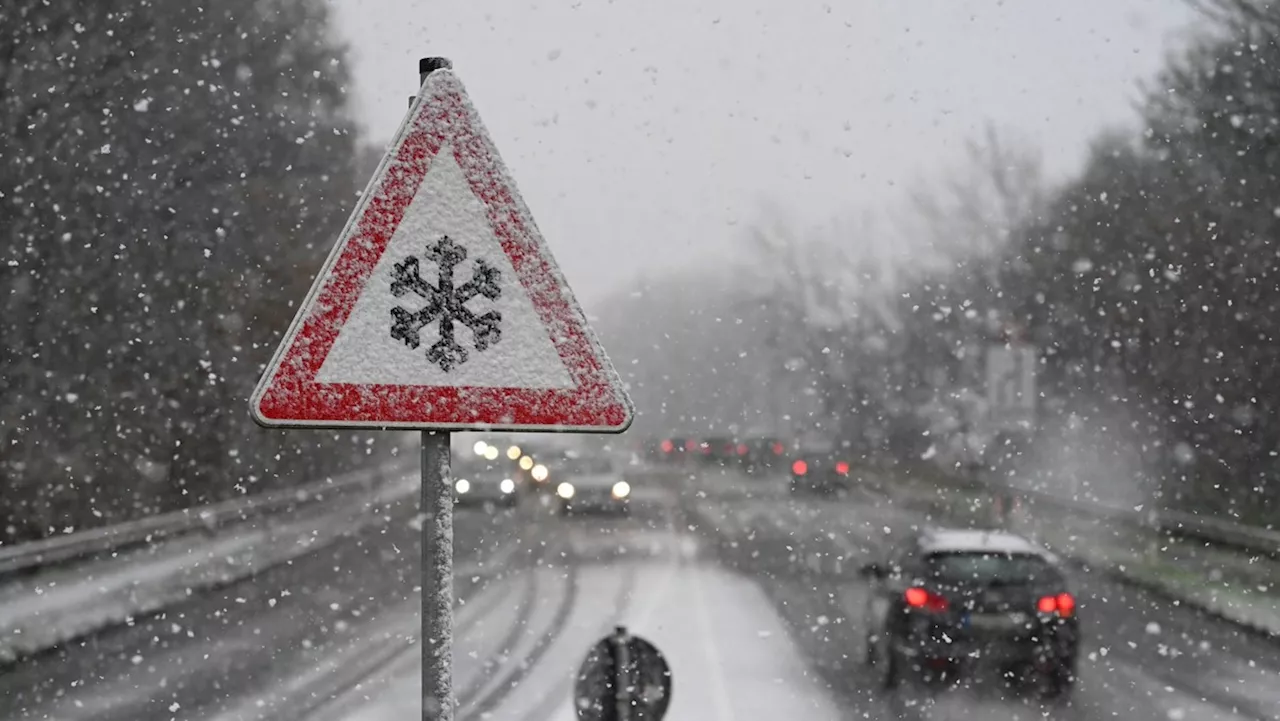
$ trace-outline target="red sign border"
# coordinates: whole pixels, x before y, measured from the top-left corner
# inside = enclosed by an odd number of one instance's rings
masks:
[[[397,137],[309,293],[250,402],[255,421],[267,427],[390,428],[436,430],[590,431],[620,433],[628,428],[634,415],[629,398],[552,258],[460,81],[448,69],[431,72]],[[500,387],[405,386],[386,384],[316,383],[315,378],[439,151],[449,144],[475,196],[483,203],[491,226],[575,386],[567,390]]]

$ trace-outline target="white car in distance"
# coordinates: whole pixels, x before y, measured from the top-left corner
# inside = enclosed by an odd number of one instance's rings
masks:
[[[587,512],[596,512],[628,514],[630,509],[631,486],[614,460],[606,456],[586,455],[568,455],[558,462],[553,474],[558,481],[556,488],[560,513],[564,515]]]

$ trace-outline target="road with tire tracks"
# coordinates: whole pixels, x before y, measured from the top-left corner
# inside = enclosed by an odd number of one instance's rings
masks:
[[[937,521],[868,489],[840,499],[789,496],[781,479],[711,469],[658,474],[637,482],[631,517],[560,517],[534,496],[514,510],[464,509],[457,513],[455,680],[461,719],[569,721],[571,677],[589,645],[621,622],[665,651],[675,673],[671,721],[762,719],[1203,719],[1207,721],[1280,718],[1280,645],[1086,571],[1072,571],[1085,635],[1078,686],[1069,702],[1047,706],[1011,695],[992,684],[970,684],[935,696],[882,692],[862,662],[866,587],[855,571],[912,528]],[[419,543],[413,495],[372,511],[372,521],[284,564],[214,590],[196,593],[183,603],[13,664],[0,674],[0,719],[328,719],[344,721],[415,718],[418,701],[417,594]]]

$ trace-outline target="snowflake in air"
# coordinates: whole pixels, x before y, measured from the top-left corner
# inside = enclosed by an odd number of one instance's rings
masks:
[[[426,300],[426,305],[416,312],[398,306],[391,310],[392,318],[391,337],[414,349],[420,346],[420,330],[438,320],[439,339],[427,350],[427,359],[447,372],[467,361],[470,353],[455,338],[455,321],[472,331],[476,351],[483,351],[500,340],[501,312],[490,311],[478,316],[465,306],[478,295],[496,301],[501,295],[500,272],[481,259],[475,259],[471,280],[454,288],[456,267],[467,258],[467,250],[445,235],[435,245],[427,245],[424,257],[438,266],[438,283],[434,287],[422,277],[418,257],[412,256],[396,264],[391,291],[396,298],[412,292]]]

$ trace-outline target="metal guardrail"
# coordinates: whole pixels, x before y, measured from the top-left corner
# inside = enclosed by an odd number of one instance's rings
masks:
[[[1273,557],[1280,557],[1280,530],[1231,523],[1220,519],[1175,512],[1158,512],[1155,517],[1159,527],[1167,532],[1260,553]]]
[[[1020,496],[1036,504],[1048,505],[1092,516],[1118,520],[1129,524],[1188,538],[1194,538],[1218,545],[1228,546],[1273,557],[1280,557],[1280,530],[1234,523],[1220,519],[1181,512],[1123,508],[1111,505],[1064,498],[1043,492],[1001,484],[988,480],[985,486]]]
[[[370,488],[391,474],[402,472],[416,459],[402,456],[395,462],[371,469],[356,471],[343,476],[259,495],[230,500],[210,505],[190,508],[119,524],[0,548],[0,576],[84,558],[198,530],[213,530],[233,522],[241,522],[286,508],[314,503],[335,495]]]

